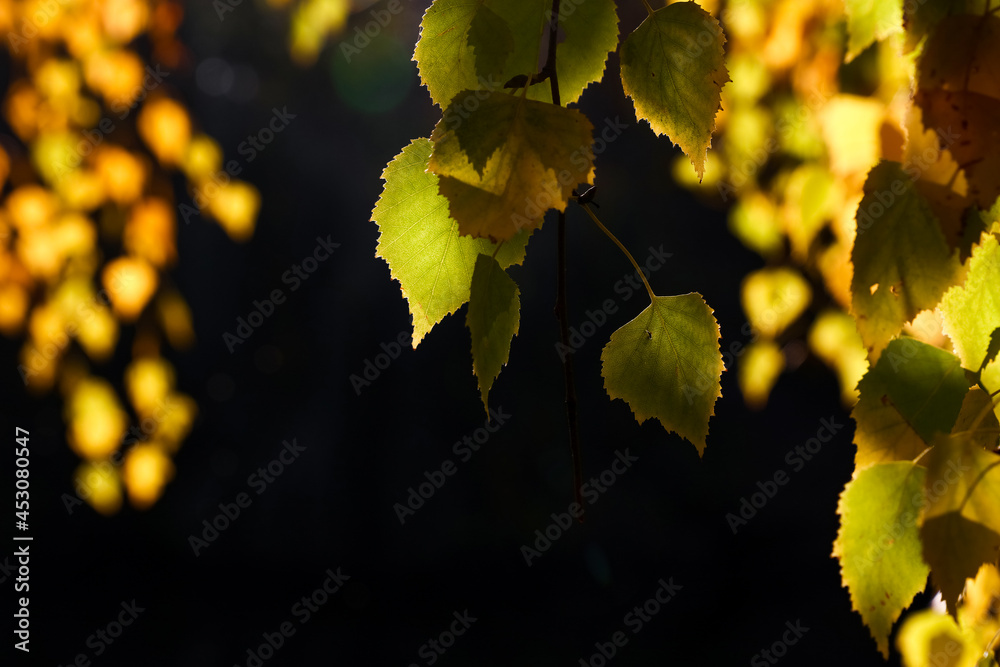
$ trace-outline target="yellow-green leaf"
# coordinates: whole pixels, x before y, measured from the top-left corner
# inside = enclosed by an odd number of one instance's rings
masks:
[[[944,292],[954,281],[959,270],[957,255],[949,247],[935,217],[926,201],[913,185],[911,177],[895,162],[883,161],[870,171],[864,187],[865,194],[857,211],[857,234],[851,256],[855,271],[851,282],[852,308],[859,331],[872,359],[876,359],[892,337],[922,310],[935,308]]]
[[[977,653],[982,649],[971,644],[969,636],[961,631],[952,617],[932,610],[922,610],[906,617],[901,627],[896,642],[901,654],[905,667],[972,667],[976,665]]]
[[[499,91],[503,83],[515,76],[536,73],[540,67],[539,55],[548,25],[552,4],[550,0],[435,0],[421,21],[421,36],[414,53],[422,81],[427,87],[433,101],[445,109],[458,93],[466,89]],[[576,102],[586,87],[602,78],[608,54],[616,49],[618,38],[616,9],[613,0],[587,0],[583,3],[566,1],[561,4],[557,66],[561,103],[566,104]],[[528,98],[551,103],[550,85],[547,81],[530,87]]]
[[[948,437],[940,436],[926,458],[928,472],[925,485],[927,507],[921,533],[924,558],[932,567],[932,580],[940,590],[949,608],[954,611],[956,601],[964,586],[966,578],[975,577],[982,563],[995,562],[1000,543],[1000,456],[984,450],[965,433]]]
[[[869,370],[859,383],[860,398],[852,412],[856,425],[854,441],[857,446],[855,462],[858,469],[873,463],[915,459],[933,440],[935,433],[949,433],[953,427],[968,389],[968,381],[957,357],[953,354],[911,338],[902,338],[891,341],[875,366]]]
[[[472,340],[473,370],[478,379],[483,405],[489,413],[488,392],[501,369],[508,361],[512,337],[518,333],[520,303],[517,285],[492,257],[481,253],[477,258],[472,279],[467,321]]]
[[[872,43],[902,31],[903,3],[898,0],[845,0],[849,39],[845,61],[850,62]]]
[[[481,253],[492,254],[497,246],[484,239],[474,239],[459,236],[457,224],[448,216],[448,201],[438,193],[438,178],[426,170],[432,147],[430,139],[422,138],[413,141],[388,164],[382,175],[386,185],[372,215],[380,230],[376,255],[388,263],[392,277],[399,281],[413,319],[413,344],[415,348],[433,326],[468,301],[476,258]],[[512,240],[504,243],[497,253],[497,260],[503,268],[523,261],[529,233],[523,230]]]
[[[721,392],[720,378],[724,367],[718,341],[720,332],[712,310],[697,292],[683,295],[658,297],[634,319],[613,333],[602,352],[602,372],[607,392],[612,399],[620,398],[628,402],[639,424],[655,416],[668,431],[673,431],[693,443],[701,455],[705,450],[709,419],[714,413],[714,405]]]
[[[469,90],[459,94],[432,133],[434,148],[427,168],[440,177],[439,191],[448,199],[451,217],[458,222],[460,234],[502,240],[510,239],[522,230],[532,230],[540,226],[549,207],[564,211],[575,187],[580,183],[592,183],[594,174],[590,147],[593,127],[581,112],[508,94]]]
[[[832,554],[840,560],[843,585],[849,589],[853,607],[863,618],[884,657],[888,657],[889,645],[888,640],[893,624],[913,599],[926,585],[929,569],[922,559],[918,525],[925,469],[910,462],[894,462],[873,465],[859,471],[842,492],[838,506],[841,523]]]
[[[624,91],[634,102],[637,118],[647,120],[656,134],[666,135],[687,154],[700,178],[704,175],[705,161],[715,127],[715,116],[721,105],[721,89],[730,79],[724,61],[725,36],[717,20],[694,2],[678,2],[653,11],[621,44],[621,74]]]
[[[797,270],[787,267],[761,269],[748,274],[741,285],[741,303],[751,325],[765,337],[774,337],[780,334],[804,312],[811,300],[812,292],[808,283]]]

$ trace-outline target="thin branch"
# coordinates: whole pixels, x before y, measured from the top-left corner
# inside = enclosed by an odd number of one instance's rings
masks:
[[[624,253],[635,268],[647,290],[651,300],[651,302],[655,300],[656,296],[646,278],[643,272],[632,255],[618,239],[600,221],[593,212],[588,204],[582,204],[583,208],[598,226],[619,248]]]
[[[582,493],[583,479],[582,456],[578,420],[578,407],[575,389],[575,375],[572,355],[565,355],[563,359],[567,415],[573,471],[575,501],[580,507],[579,521],[582,522],[584,517],[583,511],[584,505]],[[566,219],[565,212],[559,212],[557,223],[557,292],[554,312],[559,324],[561,342],[565,350],[569,345],[569,321],[566,288]],[[556,105],[561,105],[556,64],[556,57],[560,0],[553,0],[549,26],[547,59],[544,69],[549,75],[552,102]]]

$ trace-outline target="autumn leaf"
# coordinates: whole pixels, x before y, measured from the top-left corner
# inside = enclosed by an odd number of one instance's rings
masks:
[[[903,171],[898,163],[885,161],[876,166],[869,174],[864,187],[865,194],[857,210],[857,234],[851,257],[855,269],[851,284],[852,312],[856,318],[858,330],[872,359],[876,359],[891,338],[922,310],[934,308],[944,292],[956,279],[959,266],[956,253],[952,253],[929,206],[913,185],[911,177]]]
[[[849,38],[845,61],[850,62],[870,45],[891,35],[901,32],[903,15],[902,4],[899,0],[845,0]]]
[[[420,75],[434,102],[446,109],[457,94],[466,89],[499,90],[503,83],[516,76],[537,73],[539,54],[548,25],[551,9],[551,0],[436,0],[425,13],[421,25],[421,34],[414,53]],[[616,8],[613,0],[588,0],[581,3],[564,3],[559,19],[560,38],[557,65],[561,102],[565,104],[576,102],[586,87],[602,78],[607,58],[617,47],[618,35]],[[529,87],[528,98],[551,103],[550,86],[546,84]]]
[[[448,200],[451,217],[457,221],[460,234],[490,238],[495,241],[511,239],[522,230],[531,231],[541,225],[545,213],[550,207],[563,211],[578,183],[593,183],[594,172],[590,147],[593,127],[583,114],[576,110],[530,100],[511,94],[468,90],[460,94],[446,111],[431,136],[435,145],[427,168],[440,177],[439,190]]]
[[[712,310],[698,293],[676,296],[655,297],[652,303],[634,319],[613,333],[601,356],[605,387],[611,399],[620,398],[628,402],[639,424],[655,416],[667,431],[675,432],[694,444],[701,455],[705,450],[709,418],[714,414],[714,403],[721,395],[720,377],[724,367],[718,341],[720,332]]]
[[[918,525],[921,496],[926,470],[908,461],[877,464],[860,470],[842,492],[838,506],[841,523],[833,549],[833,556],[839,558],[843,585],[849,589],[853,607],[862,617],[883,656],[888,659],[890,636],[893,624],[918,593],[925,588],[929,569],[922,559]]]
[[[856,422],[854,441],[857,446],[855,461],[857,470],[874,463],[914,459],[932,442],[935,433],[950,433],[958,416],[969,386],[960,362],[955,355],[911,338],[892,340],[875,365],[868,371],[858,386],[861,397],[851,413]]]
[[[969,183],[969,195],[982,208],[989,208],[1000,194],[1000,63],[1000,17],[987,13],[981,16],[963,15],[949,16],[941,20],[929,37],[918,64],[918,88],[915,100],[923,111],[924,124],[928,128],[946,129],[951,141],[950,149],[955,159],[965,172]]]
[[[473,368],[478,380],[483,403],[488,415],[488,392],[501,369],[508,361],[512,338],[518,331],[520,316],[519,291],[516,284],[492,257],[480,253],[477,259],[473,273],[467,320],[472,339]]]
[[[997,455],[983,450],[967,433],[951,436],[939,436],[927,457],[928,472],[925,484],[927,506],[921,533],[924,559],[931,565],[933,583],[940,589],[949,609],[953,611],[966,579],[974,577],[982,564],[996,561],[1000,544],[1000,459]]]
[[[468,301],[475,263],[479,253],[493,254],[497,246],[484,239],[475,239],[459,236],[457,224],[448,215],[448,201],[438,193],[438,178],[425,170],[433,147],[430,139],[416,139],[390,162],[382,174],[386,186],[371,216],[381,229],[376,254],[388,263],[392,277],[399,282],[413,319],[413,347],[417,346],[434,325]],[[529,234],[523,231],[497,251],[497,260],[503,268],[523,261]]]
[[[717,20],[694,2],[678,2],[653,11],[621,44],[621,74],[624,91],[634,102],[637,118],[646,120],[657,135],[666,135],[688,155],[700,179],[704,176],[706,156],[715,127],[715,117],[721,106],[721,89],[730,79],[724,61],[725,36]]]

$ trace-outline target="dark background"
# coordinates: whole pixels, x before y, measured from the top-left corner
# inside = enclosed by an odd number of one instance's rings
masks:
[[[732,364],[724,376],[705,455],[652,420],[638,427],[624,401],[609,402],[600,375],[600,350],[610,334],[646,306],[643,292],[624,302],[612,287],[631,270],[626,258],[575,208],[569,210],[570,321],[577,326],[608,297],[621,308],[575,356],[586,477],[599,475],[626,447],[639,461],[528,568],[519,550],[571,503],[571,469],[555,317],[555,224],[551,218],[531,241],[525,265],[510,270],[521,289],[521,327],[489,401],[511,416],[467,463],[455,457],[451,445],[482,426],[485,417],[472,370],[464,308],[435,327],[417,350],[406,349],[358,396],[348,378],[411,327],[407,306],[384,261],[374,256],[378,229],[368,218],[381,190],[380,170],[409,140],[429,134],[439,116],[409,61],[425,2],[404,2],[405,11],[348,66],[335,41],[311,68],[296,67],[287,56],[285,15],[244,3],[220,21],[209,3],[191,4],[180,34],[192,57],[167,83],[232,160],[241,141],[265,126],[276,106],[297,117],[240,175],[260,188],[264,203],[253,240],[236,245],[210,220],[179,225],[179,261],[172,278],[192,306],[199,344],[185,353],[164,352],[177,367],[179,389],[195,397],[201,414],[176,458],[177,474],[153,509],[102,517],[85,505],[68,513],[62,501],[78,461],[67,446],[59,398],[27,398],[16,371],[18,341],[3,340],[3,430],[30,429],[32,446],[31,664],[67,665],[83,652],[97,665],[247,665],[247,652],[289,620],[297,630],[266,665],[425,665],[420,647],[449,628],[453,611],[478,619],[435,665],[578,665],[620,629],[630,638],[608,665],[744,665],[781,638],[788,621],[810,629],[782,660],[787,664],[884,664],[840,582],[838,563],[829,556],[837,529],[836,500],[853,467],[852,429],[833,375],[814,357],[780,378],[765,412],[749,412],[743,405]],[[612,55],[604,82],[587,90],[580,107],[594,122],[617,115],[630,126],[597,160],[600,215],[640,260],[661,243],[673,256],[651,281],[658,294],[702,293],[720,321],[723,347],[748,342],[738,298],[741,278],[763,262],[728,234],[721,202],[708,206],[670,180],[676,149],[636,120],[621,90],[617,58]],[[221,337],[274,288],[286,288],[280,277],[327,236],[341,247],[232,355]],[[392,509],[447,458],[459,469],[403,526]],[[242,491],[254,500],[197,558],[187,540]],[[791,479],[735,536],[725,518],[780,469]],[[133,600],[146,611],[98,658],[86,640]],[[783,459],[831,417],[846,427],[797,473]],[[286,438],[307,448],[260,496],[248,486],[247,477],[276,458]],[[351,578],[305,625],[290,610],[322,585],[328,567]],[[622,617],[654,595],[662,578],[684,587],[635,635]],[[126,329],[116,358],[95,370],[120,388],[132,334]],[[633,30],[644,13],[640,3],[622,3],[621,31]],[[365,10],[353,16],[343,40],[372,18]],[[178,178],[177,203],[191,203]]]

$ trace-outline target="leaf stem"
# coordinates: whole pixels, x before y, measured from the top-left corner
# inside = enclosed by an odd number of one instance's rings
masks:
[[[651,300],[651,304],[655,300],[656,296],[643,272],[632,255],[610,230],[597,218],[588,204],[581,205],[591,218],[598,226],[619,248],[624,253],[635,268],[638,274],[646,288]]]
[[[652,15],[654,12],[653,8],[649,4],[648,0],[642,0],[643,4],[645,7],[649,15]]]
[[[575,375],[572,355],[564,355],[563,363],[565,386],[565,398],[573,471],[573,485],[575,501],[580,508],[581,513],[578,520],[582,523],[584,519],[583,508],[585,507],[582,494],[583,478],[582,456],[578,420],[578,407],[575,389]],[[559,324],[561,344],[569,348],[569,321],[566,288],[566,217],[564,211],[558,213],[557,228],[557,292],[554,312]],[[549,26],[547,58],[545,68],[549,73],[551,95],[553,104],[561,106],[556,65],[556,53],[558,34],[558,20],[560,9],[560,0],[553,0]]]

